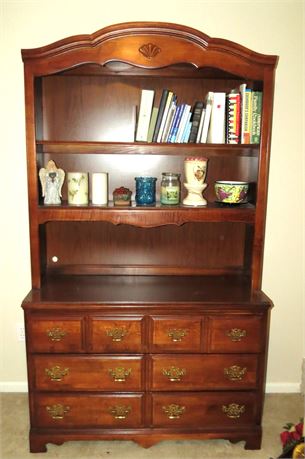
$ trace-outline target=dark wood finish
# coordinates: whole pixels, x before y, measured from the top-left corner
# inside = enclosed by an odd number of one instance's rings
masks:
[[[230,41],[210,37],[189,27],[166,23],[135,22],[110,26],[91,35],[79,35],[33,50],[22,50],[25,79],[26,130],[31,251],[32,289],[22,303],[25,312],[31,430],[30,447],[31,452],[44,452],[48,442],[59,444],[71,440],[132,440],[146,448],[161,440],[220,438],[246,442],[246,448],[259,449],[262,435],[261,423],[271,302],[261,290],[261,285],[272,115],[274,76],[278,57],[260,54]],[[165,86],[175,91],[180,102],[192,104],[210,91],[229,91],[245,82],[251,89],[263,91],[262,135],[260,145],[169,144],[134,142],[136,114],[142,88],[155,89],[157,106]],[[63,203],[58,206],[43,206],[37,171],[52,158],[64,171],[82,170],[91,173],[109,171],[109,202],[114,188],[123,185],[134,190],[134,177],[146,173],[158,177],[157,202],[161,173],[165,171],[179,172],[184,183],[183,162],[186,156],[204,156],[208,158],[206,208],[188,208],[181,205],[139,208],[132,202],[132,207],[94,206],[90,202],[88,206],[72,207],[67,204],[66,183],[63,189]],[[250,203],[230,208],[215,203],[214,180],[242,180],[251,182]]]

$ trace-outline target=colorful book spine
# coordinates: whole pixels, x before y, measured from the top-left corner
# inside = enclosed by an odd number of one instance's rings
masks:
[[[240,93],[233,90],[232,92],[227,95],[227,109],[226,107],[227,114],[226,137],[227,143],[232,144],[236,144],[240,143],[240,115],[241,97]]]
[[[159,130],[157,137],[157,141],[159,144],[162,140],[162,137],[168,114],[174,95],[175,94],[171,91],[169,91],[168,94],[164,109],[162,118]]]
[[[259,91],[253,91],[252,94],[252,121],[251,138],[250,142],[254,144],[259,144],[260,142],[261,130],[261,124],[262,104],[263,94]]]
[[[242,142],[240,143],[246,144],[250,144],[251,135],[252,113],[252,93],[251,89],[246,89],[244,99],[243,120],[244,129]]]
[[[177,134],[178,130],[182,115],[184,110],[185,104],[179,104],[176,111],[171,131],[169,135],[168,142],[173,143],[177,142],[176,141]]]

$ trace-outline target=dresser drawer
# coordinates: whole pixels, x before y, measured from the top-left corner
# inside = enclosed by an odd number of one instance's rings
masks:
[[[138,391],[142,390],[142,372],[143,360],[140,356],[132,357],[113,357],[109,356],[97,357],[82,357],[80,356],[70,357],[59,356],[33,356],[34,378],[34,387],[39,390],[56,391],[84,391],[88,390],[119,391]]]
[[[35,414],[34,427],[49,427],[61,429],[63,427],[76,428],[83,427],[87,428],[92,427],[110,427],[115,429],[140,427],[143,423],[142,419],[143,405],[143,394],[127,395],[116,394],[102,395],[80,395],[76,396],[66,395],[43,395],[39,394],[34,397]]]
[[[142,329],[143,319],[142,317],[129,319],[123,318],[113,318],[95,317],[90,320],[90,348],[92,352],[101,353],[101,352],[105,353],[110,352],[119,353],[142,352],[142,335],[143,337]]]
[[[151,327],[152,331],[151,336],[151,352],[162,352],[166,351],[181,352],[200,352],[201,344],[201,318],[164,317],[160,316],[158,317],[151,317]]]
[[[189,394],[187,393],[155,394],[152,395],[152,422],[154,427],[174,427],[203,429],[216,428],[233,428],[236,426],[244,426],[256,423],[256,404],[257,398],[255,393],[247,392],[243,393],[239,392],[225,393],[226,392],[210,393],[198,393]]]
[[[50,319],[38,317],[32,317],[27,320],[26,331],[29,352],[72,353],[84,352],[84,323],[82,318],[72,318]]]
[[[249,352],[259,352],[263,350],[264,341],[263,337],[264,329],[261,316],[251,316],[247,317],[238,315],[229,315],[225,316],[211,316],[208,320],[208,352],[221,352],[225,353],[236,352],[240,353]]]
[[[174,356],[170,355],[155,355],[151,357],[152,369],[152,381],[151,388],[156,391],[185,390],[236,389],[255,389],[257,382],[257,378],[258,360],[256,355],[232,355],[178,355]]]

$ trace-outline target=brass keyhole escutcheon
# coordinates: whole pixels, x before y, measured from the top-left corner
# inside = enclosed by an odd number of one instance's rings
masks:
[[[229,380],[234,381],[239,381],[243,379],[247,372],[247,367],[243,367],[243,368],[237,365],[234,365],[228,368],[224,368],[224,374]]]
[[[66,414],[70,411],[70,407],[69,406],[65,406],[61,404],[55,404],[51,406],[47,406],[46,409],[49,415],[55,420],[59,420],[63,419]]]
[[[109,413],[116,419],[126,419],[127,417],[131,412],[131,406],[128,406],[116,405],[109,408]]]
[[[176,404],[171,404],[167,406],[163,406],[162,409],[165,413],[169,419],[179,419],[181,416],[185,411],[185,406],[183,406]]]
[[[125,327],[112,327],[114,328],[107,329],[106,332],[107,336],[112,338],[112,341],[115,342],[121,342],[127,334],[127,331]]]
[[[226,331],[226,335],[230,338],[232,342],[238,342],[245,338],[247,334],[246,330],[244,330],[237,328],[231,328],[233,329],[229,330]]]
[[[162,374],[167,377],[168,377],[169,381],[173,382],[177,382],[181,381],[181,379],[186,373],[186,369],[182,369],[174,366],[170,366],[172,367],[162,369]]]
[[[222,410],[229,418],[234,419],[240,418],[240,417],[245,411],[245,405],[240,405],[235,403],[231,403],[231,404],[222,406]]]
[[[181,342],[183,338],[187,335],[187,330],[183,329],[171,329],[169,330],[168,331],[168,337],[174,342]]]
[[[46,331],[46,333],[49,339],[56,342],[61,341],[67,334],[67,332],[62,329],[58,327],[54,327],[51,329]]]

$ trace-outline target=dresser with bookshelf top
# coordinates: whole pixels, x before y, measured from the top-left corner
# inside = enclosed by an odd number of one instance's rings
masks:
[[[84,440],[132,440],[146,448],[162,440],[193,439],[226,439],[233,442],[245,441],[245,448],[260,449],[271,300],[261,291],[274,81],[277,57],[258,53],[227,40],[212,38],[190,27],[167,23],[134,22],[107,27],[91,35],[77,35],[37,49],[22,50],[25,75],[26,130],[30,228],[32,288],[22,303],[25,315],[30,417],[30,452],[47,452],[47,444]],[[157,105],[165,88],[170,88],[181,102],[193,105],[210,91],[229,92],[245,83],[253,90],[263,92],[260,144],[160,143],[134,142],[141,89],[154,89]],[[84,171],[90,175],[101,171],[109,173],[109,200],[107,206],[89,205],[73,206],[68,204],[67,183],[63,184],[61,205],[44,205],[38,173],[51,159],[64,171]],[[182,205],[185,157],[204,157],[208,159],[205,196],[209,203],[203,207],[189,207]],[[143,175],[157,176],[156,205],[136,206],[133,193],[131,207],[116,207],[112,202],[112,190],[123,185],[135,191],[134,177]],[[252,184],[248,203],[232,206],[215,203],[214,184],[215,180],[240,180]],[[159,193],[162,172],[180,173],[182,185],[181,203],[175,206],[161,205]]]

